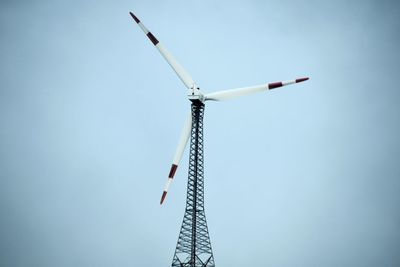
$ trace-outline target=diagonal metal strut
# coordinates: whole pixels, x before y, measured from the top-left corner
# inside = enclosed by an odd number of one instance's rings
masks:
[[[204,208],[204,165],[203,142],[203,126],[204,104],[200,102],[192,102],[192,122],[190,148],[189,165],[188,177],[187,196],[185,212],[177,244],[172,264],[173,267],[215,267],[214,259],[211,246]]]

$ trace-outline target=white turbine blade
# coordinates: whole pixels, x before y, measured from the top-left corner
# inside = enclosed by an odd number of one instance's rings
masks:
[[[160,206],[162,204],[167,194],[170,185],[172,181],[178,166],[183,154],[189,138],[191,132],[192,116],[190,112],[184,124],[179,141],[173,160],[173,161],[168,177],[167,181],[164,188],[160,202]]]
[[[195,86],[195,83],[191,77],[187,72],[175,59],[167,50],[156,38],[141,22],[131,11],[130,14],[135,21],[154,45],[169,64],[171,66],[178,76],[188,89],[190,89]]]
[[[304,78],[301,78],[294,80],[289,81],[277,82],[266,84],[256,86],[239,88],[235,89],[220,91],[219,91],[205,95],[205,100],[208,100],[221,101],[242,96],[251,94],[280,87],[288,85],[305,81],[309,79],[308,77]]]
[[[259,86],[246,87],[234,89],[220,91],[212,93],[205,95],[205,100],[210,100],[219,101],[226,100],[237,97],[254,93],[263,91],[267,89],[265,85],[257,85]]]

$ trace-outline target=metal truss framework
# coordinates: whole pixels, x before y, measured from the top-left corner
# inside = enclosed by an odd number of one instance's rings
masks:
[[[187,192],[186,208],[173,260],[172,267],[215,267],[214,259],[211,246],[204,208],[204,192],[203,137],[203,126],[204,104],[200,102],[192,102],[192,120],[189,163],[188,181]]]

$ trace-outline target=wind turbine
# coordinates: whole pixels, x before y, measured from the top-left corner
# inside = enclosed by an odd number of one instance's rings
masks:
[[[160,204],[164,202],[170,186],[182,157],[190,136],[191,136],[190,149],[187,197],[185,213],[172,264],[172,266],[215,266],[208,231],[204,210],[203,144],[203,117],[205,101],[222,101],[242,96],[274,89],[280,87],[305,81],[309,79],[308,77],[300,78],[294,80],[275,82],[253,86],[220,91],[207,94],[203,94],[198,86],[188,73],[158,40],[142,23],[131,11],[131,16],[152,43],[172,68],[187,88],[187,96],[191,103],[191,111],[186,120],[183,127],[165,186],[161,197]]]

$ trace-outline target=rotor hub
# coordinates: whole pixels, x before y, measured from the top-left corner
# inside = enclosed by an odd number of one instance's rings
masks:
[[[201,92],[199,87],[195,86],[193,86],[193,87],[189,89],[187,93],[189,101],[196,102],[201,101],[199,102],[204,103],[205,99],[204,95]]]

